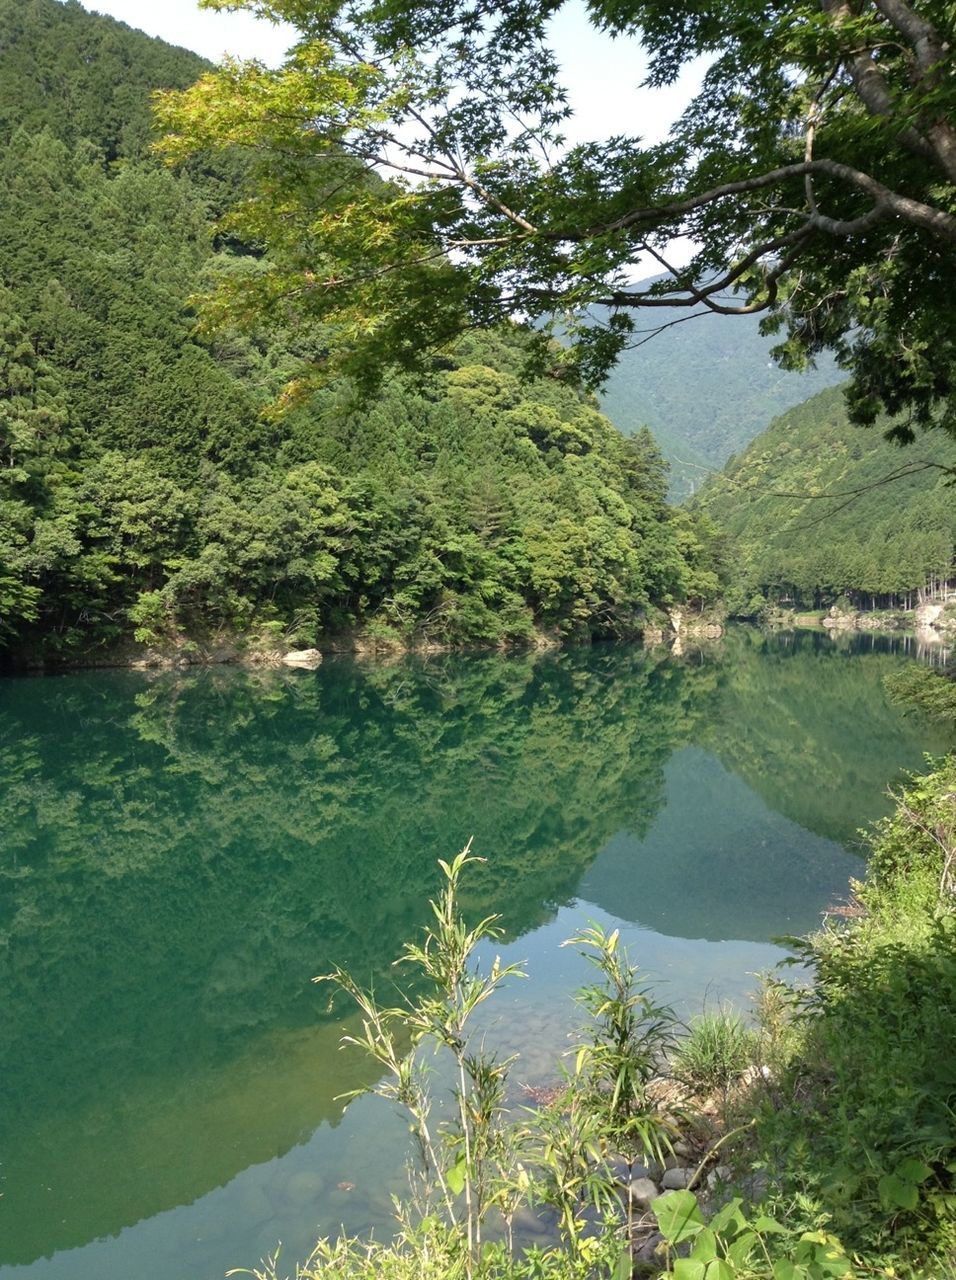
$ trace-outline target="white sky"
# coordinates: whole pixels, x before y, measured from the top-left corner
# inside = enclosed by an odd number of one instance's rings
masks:
[[[636,40],[612,40],[589,25],[581,0],[570,0],[552,22],[553,43],[563,67],[575,116],[566,129],[570,142],[622,134],[638,135],[652,142],[661,138],[699,84],[700,70],[693,67],[675,86],[662,90],[641,90],[638,86],[644,74],[645,60]],[[277,66],[294,38],[293,29],[276,26],[245,13],[221,13],[198,9],[196,0],[83,0],[86,7],[109,15],[171,43],[185,46],[216,62],[225,54],[258,59]]]

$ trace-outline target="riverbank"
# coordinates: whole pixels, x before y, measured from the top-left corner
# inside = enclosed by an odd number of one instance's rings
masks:
[[[588,645],[598,639],[642,644],[647,648],[667,647],[679,657],[685,645],[718,641],[725,631],[725,617],[717,608],[699,613],[676,607],[670,610],[652,610],[627,632],[610,637],[598,637],[537,627],[522,638],[491,644],[478,641],[447,643],[415,631],[407,633],[378,624],[318,636],[307,643],[266,626],[246,633],[224,630],[193,635],[181,635],[145,644],[128,639],[113,645],[65,654],[23,653],[8,657],[9,669],[26,673],[92,669],[172,670],[206,666],[235,665],[257,668],[315,669],[326,655],[346,654],[383,660],[407,654],[437,654],[457,652],[545,652],[569,646]]]
[[[956,643],[956,600],[943,603],[926,603],[909,610],[860,610],[833,605],[829,610],[801,611],[796,609],[776,608],[767,616],[766,625],[776,630],[803,629],[821,629],[832,632],[891,633],[903,632],[912,634],[924,643]]]

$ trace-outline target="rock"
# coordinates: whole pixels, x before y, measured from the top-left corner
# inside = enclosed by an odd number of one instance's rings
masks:
[[[769,1185],[769,1179],[767,1173],[762,1170],[757,1170],[741,1181],[741,1190],[746,1200],[753,1204],[759,1203],[766,1197]]]
[[[674,1143],[673,1151],[675,1155],[686,1160],[693,1160],[695,1157],[695,1151],[685,1139],[680,1139]]]
[[[662,1185],[665,1190],[675,1190],[687,1188],[693,1179],[694,1169],[683,1167],[674,1167],[666,1171],[663,1178]]]
[[[239,1198],[243,1220],[247,1226],[254,1226],[272,1219],[274,1215],[273,1206],[261,1186],[256,1183],[252,1183],[242,1188]]]
[[[634,1261],[646,1264],[650,1263],[663,1266],[663,1257],[658,1251],[665,1238],[660,1232],[654,1232],[638,1247],[634,1254]]]
[[[646,1177],[633,1178],[627,1187],[630,1200],[641,1208],[647,1210],[660,1193],[660,1189],[654,1181]]]
[[[664,1158],[662,1169],[664,1171],[670,1170],[681,1166],[682,1162],[680,1157],[675,1154],[670,1154]]]
[[[661,1171],[658,1167],[656,1171],[653,1162],[649,1164],[637,1159],[629,1160],[622,1156],[608,1157],[607,1164],[608,1171],[613,1180],[625,1187],[632,1181],[643,1178],[649,1178],[655,1181],[659,1180]]]
[[[300,650],[293,650],[282,655],[281,662],[288,667],[310,669],[314,669],[319,666],[322,660],[322,656],[319,650],[311,648]]]

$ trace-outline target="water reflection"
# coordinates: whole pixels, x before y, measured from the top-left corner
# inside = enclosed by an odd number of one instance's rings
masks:
[[[469,911],[501,910],[515,953],[533,957],[533,983],[515,1000],[526,1048],[533,1039],[543,1065],[564,1032],[574,961],[557,962],[554,929],[603,911],[632,924],[643,955],[688,1000],[720,974],[732,985],[771,955],[770,936],[810,925],[856,864],[838,844],[883,809],[886,782],[943,743],[887,705],[879,680],[901,660],[888,652],[855,654],[812,638],[796,644],[741,632],[714,654],[665,663],[629,649],[505,657],[451,657],[368,668],[332,660],[315,673],[200,672],[149,678],[122,672],[0,684],[0,980],[6,1001],[0,1036],[1,1273],[40,1277],[211,1277],[290,1230],[303,1239],[341,1214],[356,1228],[376,1219],[370,1200],[350,1201],[331,1175],[350,1143],[365,1144],[361,1179],[383,1199],[398,1170],[373,1178],[388,1122],[354,1106],[343,1124],[337,1096],[367,1069],[334,1050],[343,1026],[327,1013],[308,978],[337,961],[385,982],[402,941],[420,927],[436,863],[471,835],[487,860],[471,883]],[[117,1240],[40,1263],[33,1260],[121,1233]],[[719,951],[683,939],[736,939]]]

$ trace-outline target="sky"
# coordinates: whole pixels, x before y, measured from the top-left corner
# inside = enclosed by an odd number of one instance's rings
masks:
[[[637,135],[651,142],[660,140],[699,84],[700,68],[691,68],[675,86],[660,90],[639,89],[646,63],[639,44],[633,40],[613,40],[595,30],[588,22],[581,0],[569,0],[551,23],[553,43],[563,68],[575,115],[566,130],[570,142],[604,138],[612,134]],[[229,13],[198,9],[196,0],[83,0],[85,5],[174,44],[185,46],[216,62],[225,54],[243,58],[256,58],[277,67],[294,36],[292,28],[277,26],[246,13]]]

